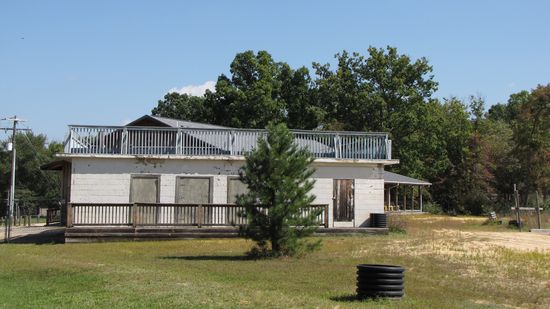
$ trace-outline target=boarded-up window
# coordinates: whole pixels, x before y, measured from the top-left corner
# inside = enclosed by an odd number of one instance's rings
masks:
[[[159,178],[156,176],[133,176],[131,179],[131,190],[130,203],[159,203]]]
[[[203,178],[181,177],[177,179],[176,198],[176,203],[185,204],[210,204],[210,178]]]
[[[130,197],[130,202],[135,203],[159,203],[159,176],[132,176],[131,180]],[[150,207],[138,207],[135,211],[137,212],[135,216],[136,223],[143,224],[143,223],[152,224],[158,223],[159,214],[158,210]]]
[[[236,197],[239,195],[248,193],[248,189],[247,185],[242,182],[241,182],[239,178],[228,178],[227,199],[227,203],[231,204],[235,204],[236,202]]]
[[[176,184],[176,203],[181,204],[200,204],[202,205],[211,203],[211,178],[189,177],[178,177]],[[199,221],[196,217],[198,214],[195,208],[177,208],[175,214],[175,219],[177,223],[184,224],[195,224]],[[211,219],[210,208],[207,208],[204,212],[204,217],[202,221],[204,224],[208,224]]]
[[[229,177],[227,181],[227,204],[235,204],[237,200],[237,196],[243,194],[248,194],[249,190],[247,185],[240,181],[240,179],[235,177]],[[241,214],[238,207],[228,206],[225,213],[226,218],[226,222],[230,224],[242,224],[246,223],[246,219]]]

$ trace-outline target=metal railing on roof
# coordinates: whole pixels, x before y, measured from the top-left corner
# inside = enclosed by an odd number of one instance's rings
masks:
[[[221,155],[242,156],[256,147],[258,139],[265,134],[266,130],[238,129],[201,129],[179,128],[141,127],[94,126],[83,126],[71,125],[69,129],[68,137],[65,143],[65,153],[74,154],[173,155],[200,156],[212,156]],[[391,141],[386,133],[318,131],[293,130],[296,144],[307,149],[317,158],[353,159],[386,160],[391,159]]]

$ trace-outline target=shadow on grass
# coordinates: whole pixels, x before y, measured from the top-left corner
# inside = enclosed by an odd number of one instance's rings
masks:
[[[370,297],[360,298],[356,295],[358,294],[341,294],[343,295],[329,297],[330,300],[340,302],[357,302],[378,303],[386,303],[390,300],[392,300],[393,299],[383,298],[368,298]],[[402,298],[395,298],[395,300],[399,300]]]
[[[10,241],[11,244],[35,244],[39,245],[46,244],[61,244],[65,242],[64,235],[64,229],[57,229],[51,230],[42,231],[38,233],[31,233],[26,235],[13,237]],[[4,242],[3,238],[1,242]]]
[[[365,300],[363,299],[358,298],[356,294],[342,294],[344,295],[334,296],[330,297],[329,299],[333,301],[344,302],[361,302]]]
[[[197,255],[195,256],[169,256],[159,257],[162,259],[184,260],[193,261],[241,261],[256,260],[255,258],[244,255],[234,255],[236,256],[228,255]]]

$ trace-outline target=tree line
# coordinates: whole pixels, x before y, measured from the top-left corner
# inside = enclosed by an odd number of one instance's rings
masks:
[[[214,92],[207,90],[203,96],[174,93],[167,93],[152,111],[154,115],[240,128],[264,128],[270,123],[284,123],[291,129],[373,131],[388,132],[393,142],[394,157],[400,159],[400,164],[389,168],[395,172],[430,181],[433,185],[429,188],[428,197],[438,209],[451,213],[480,214],[490,210],[500,210],[509,207],[514,183],[518,185],[525,204],[530,193],[537,191],[547,197],[550,190],[550,85],[539,85],[530,91],[523,91],[511,95],[507,103],[495,104],[485,112],[485,100],[476,95],[465,99],[454,97],[439,99],[434,96],[438,86],[427,58],[414,59],[399,53],[395,47],[379,48],[370,47],[365,55],[344,51],[335,55],[336,65],[312,63],[312,72],[306,67],[293,68],[285,62],[277,61],[266,51],[238,53],[230,65],[230,75],[221,74],[217,79]]]
[[[58,202],[60,198],[60,177],[59,173],[46,172],[40,169],[41,165],[48,163],[54,160],[54,154],[63,152],[63,145],[57,142],[47,143],[47,137],[42,134],[34,134],[30,132],[16,134],[17,155],[16,166],[16,183],[15,200],[23,215],[34,215],[37,207],[48,207],[59,208]],[[0,195],[1,200],[0,205],[0,217],[6,216],[8,194],[10,185],[11,173],[11,152],[6,151],[8,142],[11,141],[11,137],[5,140],[0,142],[0,186],[1,190]]]
[[[440,99],[433,96],[439,85],[432,73],[432,67],[426,58],[414,59],[399,53],[395,47],[379,48],[370,47],[365,55],[344,51],[335,55],[335,65],[312,63],[312,71],[306,67],[293,68],[285,62],[277,61],[266,51],[238,53],[230,64],[230,76],[222,74],[218,77],[214,91],[208,91],[202,96],[173,93],[166,94],[152,111],[154,115],[241,128],[264,128],[270,123],[284,123],[291,129],[373,131],[388,132],[393,142],[393,157],[400,160],[400,164],[389,168],[395,172],[429,181],[433,184],[426,193],[435,206],[446,212],[480,214],[489,210],[505,209],[510,206],[514,183],[518,185],[523,204],[528,203],[529,193],[537,192],[548,198],[550,190],[550,84],[512,94],[506,103],[494,104],[486,111],[484,98],[477,96],[462,99],[454,97]],[[58,174],[40,171],[39,166],[52,160],[55,153],[63,151],[60,143],[47,144],[46,136],[29,133],[17,134],[18,153],[16,191],[20,204],[30,207],[49,204],[59,198]],[[4,150],[8,140],[1,141],[0,162],[0,211],[4,208],[10,173],[10,153]]]

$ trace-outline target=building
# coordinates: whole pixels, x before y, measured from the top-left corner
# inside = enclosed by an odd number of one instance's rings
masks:
[[[124,126],[96,126],[70,125],[64,153],[57,155],[58,160],[43,167],[45,169],[63,171],[63,198],[67,206],[63,216],[69,226],[134,226],[138,225],[161,226],[197,225],[202,226],[239,224],[234,203],[236,194],[245,192],[246,188],[238,179],[238,172],[244,161],[244,154],[253,149],[264,130],[245,130],[146,115]],[[391,141],[386,133],[348,132],[330,132],[293,130],[297,144],[310,150],[315,157],[315,185],[312,193],[316,196],[315,207],[321,207],[320,224],[329,228],[348,227],[368,227],[370,213],[384,212],[384,166],[399,164],[391,155]]]

